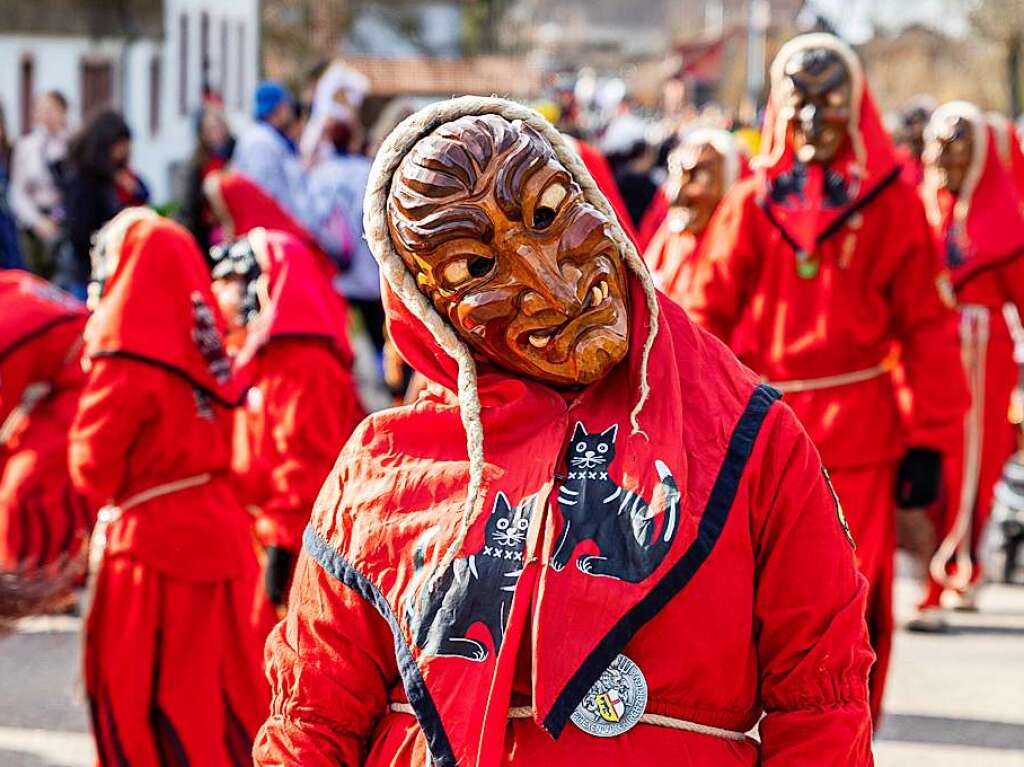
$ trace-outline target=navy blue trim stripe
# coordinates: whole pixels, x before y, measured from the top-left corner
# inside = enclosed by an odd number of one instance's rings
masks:
[[[819,246],[841,229],[848,219],[871,203],[876,197],[896,180],[902,174],[902,165],[897,165],[892,171],[880,180],[878,184],[846,209],[827,227],[816,238],[816,245]],[[783,238],[795,252],[800,252],[802,248],[772,213],[770,204],[765,200],[761,206],[768,219],[781,234]]]
[[[12,354],[18,349],[52,329],[71,321],[83,319],[86,315],[79,313],[72,313],[51,319],[17,339],[6,348],[0,351],[0,361],[3,361],[8,356]]]
[[[321,537],[310,523],[303,534],[303,544],[306,551],[324,570],[372,605],[387,622],[394,638],[395,656],[409,703],[413,710],[425,736],[436,767],[457,767],[457,761],[435,705],[409,647],[405,641],[398,620],[386,599],[374,585]]]
[[[699,524],[696,538],[683,555],[640,601],[625,614],[589,655],[559,695],[543,723],[544,728],[555,738],[559,736],[576,707],[594,683],[640,628],[659,613],[689,582],[711,553],[726,523],[744,471],[765,418],[772,404],[781,397],[780,391],[761,383],[752,394],[730,437],[729,445]]]

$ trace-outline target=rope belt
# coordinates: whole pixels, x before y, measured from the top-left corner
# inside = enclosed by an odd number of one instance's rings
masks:
[[[89,547],[89,566],[92,573],[96,573],[101,563],[107,542],[107,528],[122,517],[124,512],[138,505],[156,498],[179,492],[209,483],[214,478],[210,472],[200,474],[155,486],[131,496],[119,504],[105,506],[99,510]]]
[[[644,713],[639,720],[641,723],[710,736],[732,741],[745,741],[747,737],[745,733],[706,725],[681,719],[650,713]],[[508,719],[534,719],[534,709],[530,706],[509,707]],[[412,707],[407,703],[394,702],[390,704],[391,712],[415,715]]]
[[[851,372],[811,379],[796,379],[768,383],[785,394],[819,390],[849,385],[868,381],[891,372],[896,365],[898,359],[894,356],[890,356],[878,364],[871,367]]]

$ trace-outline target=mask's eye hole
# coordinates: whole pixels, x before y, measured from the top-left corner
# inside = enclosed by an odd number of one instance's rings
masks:
[[[476,278],[486,276],[492,269],[495,262],[494,258],[483,256],[475,256],[469,260],[468,267],[468,271],[471,276]]]
[[[556,217],[560,206],[569,193],[567,187],[561,183],[556,183],[547,187],[539,199],[534,211],[532,225],[535,230],[544,230],[552,224]]]

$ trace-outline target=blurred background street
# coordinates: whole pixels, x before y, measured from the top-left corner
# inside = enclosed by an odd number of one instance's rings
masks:
[[[1024,767],[1024,588],[993,585],[984,590],[979,614],[951,614],[951,632],[945,636],[897,633],[885,722],[876,741],[876,763],[881,767]],[[93,753],[86,712],[76,681],[80,620],[69,618],[38,618],[25,623],[17,634],[0,641],[0,764],[4,767],[85,767],[92,764]],[[912,580],[898,580],[897,598],[900,619],[909,617],[916,592]]]

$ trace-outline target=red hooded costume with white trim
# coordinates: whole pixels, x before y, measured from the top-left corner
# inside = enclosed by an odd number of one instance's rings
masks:
[[[350,370],[352,362],[344,306],[325,277],[315,254],[300,240],[285,232],[254,229],[247,234],[260,262],[266,303],[248,328],[245,342],[234,361],[235,378],[247,391],[246,402],[237,413],[232,464],[244,504],[257,507],[256,534],[262,545],[297,551],[315,499],[340,450],[363,414]]]
[[[204,261],[188,231],[146,209],[124,210],[98,234],[99,272],[107,276],[98,305],[86,329],[86,354],[91,366],[70,435],[70,471],[77,490],[109,505],[101,517],[106,542],[85,631],[84,676],[100,763],[146,767],[169,764],[244,764],[257,725],[265,710],[267,693],[260,662],[261,642],[273,618],[266,602],[260,615],[253,615],[258,571],[247,518],[227,478],[230,454],[231,407],[237,400]]]
[[[934,112],[931,125],[960,115],[972,125],[974,153],[959,196],[955,197],[928,171],[921,191],[938,246],[949,268],[960,314],[960,347],[972,395],[972,405],[947,463],[948,504],[943,543],[932,565],[932,588],[923,606],[938,606],[943,585],[961,589],[980,578],[978,545],[991,509],[993,489],[1005,463],[1015,448],[1015,435],[1008,419],[1010,396],[1020,377],[1014,358],[1014,343],[1003,314],[1003,306],[1010,303],[1024,317],[1024,217],[1015,185],[999,154],[998,137],[979,109],[968,102],[950,102]],[[956,560],[956,574],[949,578],[944,572],[949,561]]]
[[[36,276],[20,270],[1,270],[0,275],[0,391],[0,569],[13,570],[48,564],[75,550],[94,523],[96,508],[70,486],[67,457],[67,434],[85,378],[81,366],[82,332],[88,315],[84,305]]]
[[[685,308],[687,289],[692,280],[700,259],[707,229],[694,233],[680,226],[667,202],[667,197],[662,189],[654,200],[664,200],[664,217],[643,252],[644,259],[650,269],[656,286],[675,302]],[[718,129],[699,129],[686,140],[712,144],[723,159],[724,167],[722,187],[724,192],[749,173],[749,167],[737,141],[726,131]]]
[[[777,382],[822,455],[849,516],[860,568],[871,584],[867,619],[878,661],[872,672],[872,704],[876,717],[880,709],[892,633],[891,588],[895,540],[893,487],[897,460],[908,446],[944,450],[959,431],[968,399],[956,351],[955,322],[948,289],[917,192],[900,179],[891,144],[864,81],[862,66],[851,49],[830,35],[804,35],[785,45],[773,64],[772,94],[764,128],[764,156],[753,161],[760,171],[728,192],[711,222],[703,258],[686,305],[693,320],[731,344],[740,359],[769,382]],[[824,47],[836,52],[847,65],[854,89],[848,137],[831,165],[796,163],[785,111],[778,106],[785,63],[797,50]],[[894,348],[899,348],[914,406],[913,422],[903,423],[890,371]]]
[[[365,208],[367,234],[382,268],[391,337],[404,358],[433,382],[414,404],[367,417],[350,440],[318,499],[292,589],[288,618],[271,635],[267,651],[274,703],[254,751],[257,765],[501,765],[577,765],[609,760],[656,767],[686,763],[742,766],[871,765],[866,676],[871,660],[863,618],[864,580],[855,573],[851,547],[815,451],[790,412],[713,338],[694,327],[679,308],[655,294],[644,265],[622,230],[610,222],[609,235],[628,263],[632,350],[605,378],[579,391],[561,391],[477,362],[412,281],[387,235],[384,206],[394,168],[422,135],[464,114],[497,114],[522,121],[547,138],[590,202],[607,216],[611,210],[582,164],[551,126],[529,110],[498,99],[466,98],[435,104],[400,126],[378,154]],[[620,652],[638,664],[649,686],[647,712],[742,734],[760,721],[761,742],[642,723],[611,740],[591,736],[568,721],[586,691]],[[627,534],[618,519],[641,508],[647,535]],[[454,560],[443,559],[465,523],[467,532]],[[507,719],[515,706],[532,706],[529,717]]]

